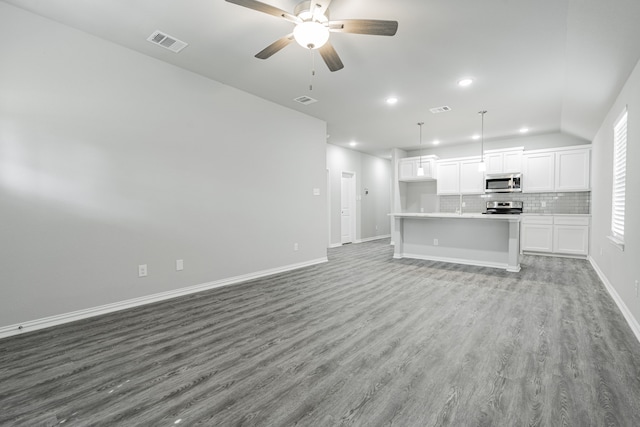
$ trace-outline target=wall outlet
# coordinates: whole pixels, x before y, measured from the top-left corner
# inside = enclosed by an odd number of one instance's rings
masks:
[[[438,239],[434,239],[433,242],[434,246],[438,246],[439,244],[439,243]]]
[[[320,194],[320,188],[313,188],[313,195],[315,196],[319,196]]]
[[[184,263],[182,259],[178,259],[177,261],[176,259],[176,271],[182,271],[184,268]]]
[[[466,207],[466,202],[462,202],[462,206],[463,208]]]
[[[544,207],[542,208],[546,207],[546,201],[541,201],[541,207]]]
[[[298,251],[299,250],[299,246],[298,243],[294,243],[293,249],[294,251]]]
[[[420,210],[421,213],[424,213],[424,208],[421,207]]]
[[[138,273],[139,277],[146,277],[148,273],[147,266],[147,264],[143,264],[138,266]]]

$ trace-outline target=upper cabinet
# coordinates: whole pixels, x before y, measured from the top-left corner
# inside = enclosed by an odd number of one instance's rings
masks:
[[[484,191],[484,173],[479,171],[480,156],[471,158],[465,158],[457,160],[437,161],[437,195],[443,195],[476,194],[482,194]]]
[[[590,146],[577,146],[568,148],[552,150],[536,150],[525,153],[523,160],[523,192],[586,191],[590,191]]]
[[[518,173],[522,172],[523,147],[516,147],[516,148],[500,150],[489,150],[485,151],[484,155],[486,166],[486,174],[509,173]]]
[[[475,159],[465,160],[460,161],[460,194],[484,194],[484,172],[479,171],[480,158]]]
[[[555,153],[555,187],[556,191],[582,191],[590,189],[590,149],[582,149],[580,150],[573,150],[559,151]]]
[[[549,192],[554,191],[554,175],[555,153],[543,152],[530,153],[525,155],[522,182],[523,192]]]
[[[433,180],[436,178],[435,173],[435,161],[438,156],[423,156],[419,157],[412,157],[400,159],[398,162],[398,181],[418,181]],[[423,170],[423,174],[419,176],[418,171],[421,166]]]
[[[438,162],[437,167],[437,195],[447,195],[460,194],[460,162],[456,161],[447,161],[445,162]]]

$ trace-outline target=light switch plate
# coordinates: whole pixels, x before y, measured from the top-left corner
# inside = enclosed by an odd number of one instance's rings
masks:
[[[184,263],[182,259],[178,259],[177,261],[176,259],[176,271],[182,271],[184,268]]]

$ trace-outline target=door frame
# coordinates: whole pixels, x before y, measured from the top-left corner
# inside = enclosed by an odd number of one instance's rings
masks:
[[[348,204],[350,209],[351,215],[350,223],[351,231],[351,242],[347,243],[355,243],[357,240],[357,223],[356,219],[357,213],[357,196],[356,192],[357,188],[356,182],[357,176],[355,171],[342,170],[340,176],[341,180],[340,191],[340,199],[342,202],[342,178],[348,178],[344,175],[349,175],[351,191],[351,196],[348,200]],[[341,227],[340,232],[341,239],[340,240],[341,245],[345,243],[342,242],[342,221],[340,221]],[[341,218],[342,203],[341,201],[339,208]]]

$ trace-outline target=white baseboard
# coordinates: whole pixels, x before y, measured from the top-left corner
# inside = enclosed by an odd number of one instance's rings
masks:
[[[448,257],[441,257],[418,254],[405,253],[398,255],[393,255],[393,259],[399,259],[406,258],[449,263],[468,265],[493,268],[502,269],[512,272],[516,272],[520,271],[520,268],[509,270],[509,265],[506,263],[491,262],[487,261],[463,259]]]
[[[83,319],[165,300],[220,287],[231,285],[247,281],[318,264],[329,261],[326,256],[314,260],[256,272],[192,286],[113,303],[100,306],[28,321],[13,325],[5,326],[0,326],[0,339],[3,338]]]
[[[342,245],[342,243],[333,243],[329,245],[329,248],[334,248],[341,247]]]
[[[608,279],[591,256],[588,259],[592,266],[604,284],[607,290],[622,313],[639,342],[640,340],[640,325],[633,315]]]

